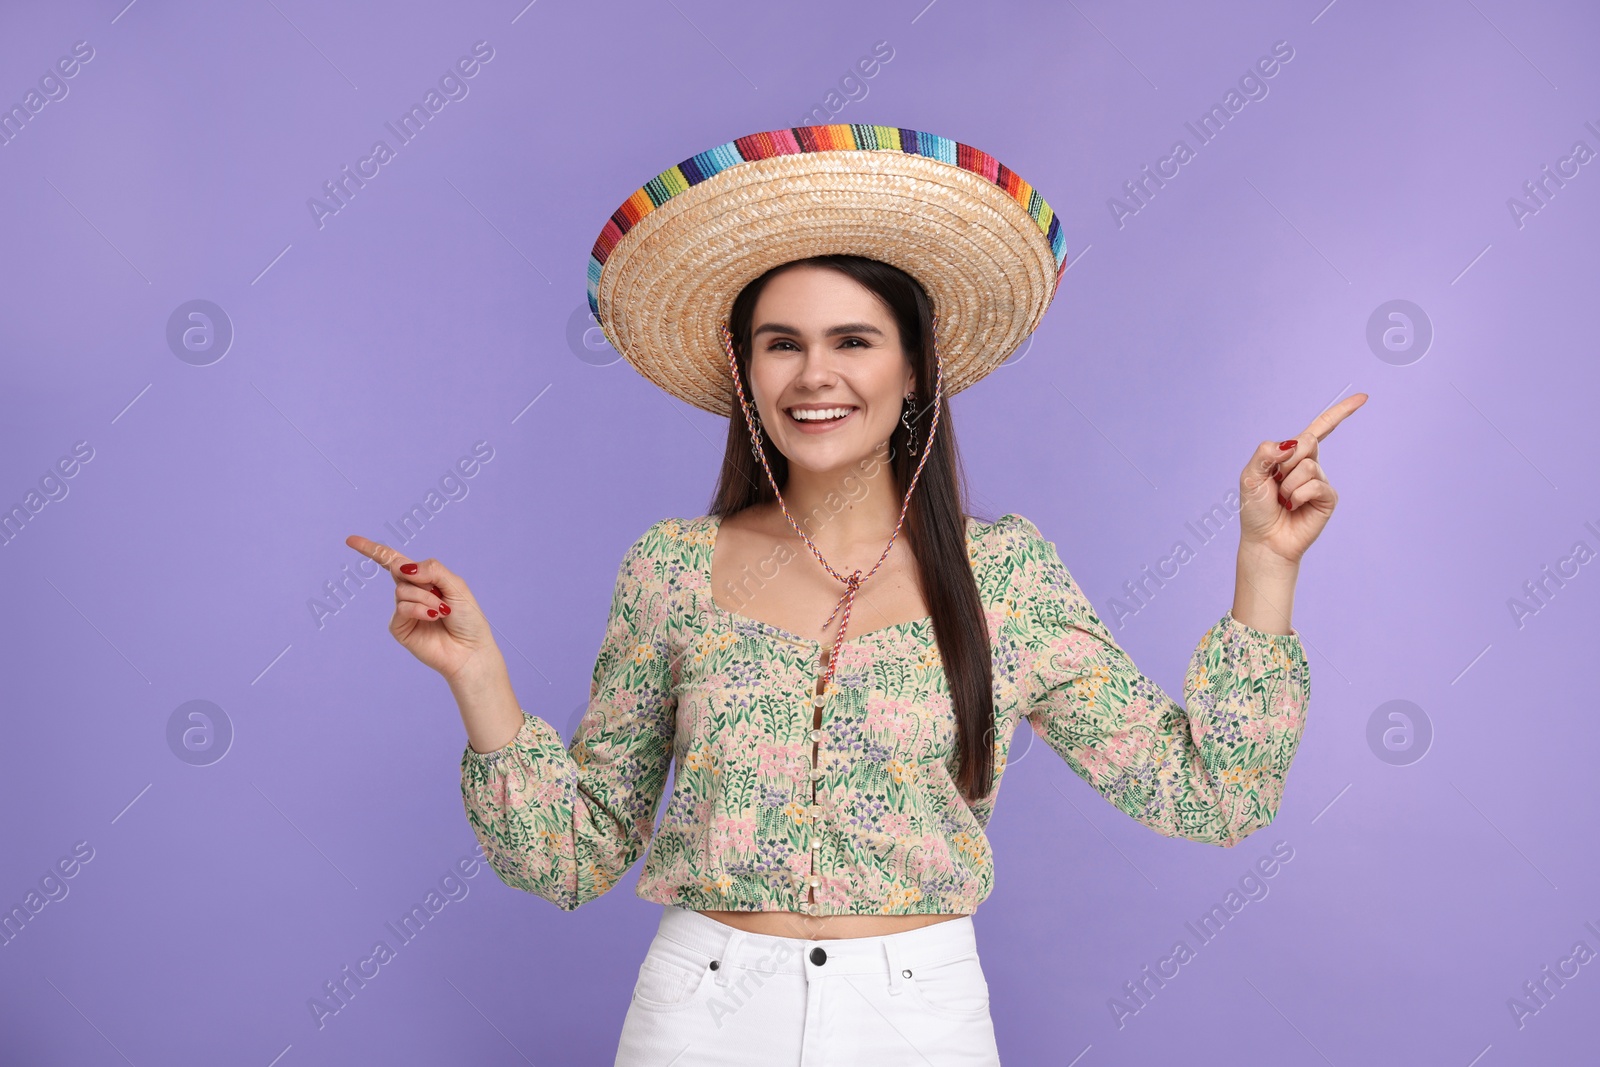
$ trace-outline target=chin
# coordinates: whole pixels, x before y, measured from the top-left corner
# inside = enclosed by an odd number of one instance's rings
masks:
[[[873,461],[881,462],[881,457],[888,453],[875,448],[854,447],[841,443],[816,444],[803,440],[794,451],[783,450],[791,470],[798,469],[817,475],[825,475],[851,470],[866,469]]]

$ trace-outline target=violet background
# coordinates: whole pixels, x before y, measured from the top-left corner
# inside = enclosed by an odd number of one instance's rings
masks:
[[[725,423],[665,396],[586,335],[585,263],[606,216],[639,185],[684,157],[750,132],[797,124],[879,40],[894,54],[833,119],[927,130],[985,149],[1034,184],[1061,217],[1073,266],[1047,319],[1018,357],[952,405],[980,511],[1025,513],[1052,539],[1101,614],[1232,488],[1257,441],[1292,436],[1343,395],[1372,395],[1321,450],[1341,504],[1304,562],[1294,618],[1312,663],[1310,720],[1277,821],[1232,850],[1161,837],[1113,809],[1024,730],[991,827],[999,884],[975,916],[1006,1063],[1538,1064],[1593,1059],[1599,978],[1588,964],[1520,1028],[1506,1002],[1582,942],[1600,950],[1592,684],[1600,579],[1583,565],[1520,627],[1507,603],[1582,542],[1600,549],[1594,315],[1600,180],[1592,161],[1519,227],[1507,203],[1580,142],[1600,149],[1599,14],[1587,4],[1371,3],[717,3],[206,4],[75,0],[0,12],[0,104],[10,107],[79,39],[95,56],[0,154],[0,351],[7,402],[0,428],[0,506],[10,509],[80,440],[94,455],[0,552],[9,600],[0,781],[0,906],[10,910],[80,840],[95,856],[0,952],[0,1061],[23,1064],[608,1063],[658,908],[633,896],[636,875],[570,915],[481,873],[321,1030],[306,1005],[475,846],[458,794],[464,734],[447,686],[388,637],[391,589],[371,583],[319,627],[308,604],[357,557],[342,541],[352,531],[378,538],[481,439],[495,454],[404,551],[439,558],[468,579],[500,632],[522,702],[569,733],[586,692],[620,554],[655,519],[705,511]],[[1234,522],[1115,633],[1141,667],[1177,697],[1194,642],[1232,603]],[[319,230],[306,203],[480,39],[495,50],[469,88]],[[1123,227],[1106,205],[1281,40],[1294,58]],[[223,359],[194,367],[167,346],[168,316],[193,298],[220,304],[236,335]],[[220,705],[235,731],[225,759],[193,767],[168,748],[168,719],[196,698]],[[1368,743],[1368,721],[1388,700],[1414,701],[1434,732],[1424,759],[1394,766]],[[1416,302],[1436,331],[1428,351],[1381,360],[1365,339],[1369,316],[1393,298]],[[1281,840],[1294,855],[1209,945],[1185,930]],[[1107,1004],[1182,937],[1197,955],[1120,1029]]]

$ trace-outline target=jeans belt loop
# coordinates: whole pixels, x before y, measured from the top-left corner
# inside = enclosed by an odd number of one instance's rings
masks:
[[[726,985],[730,981],[729,966],[730,962],[737,958],[746,937],[746,932],[738,928],[730,928],[730,934],[716,958],[719,962],[719,967],[714,979],[718,985]]]
[[[889,977],[888,990],[891,995],[900,995],[907,981],[902,972],[904,964],[899,955],[898,947],[890,937],[882,942],[885,954]]]

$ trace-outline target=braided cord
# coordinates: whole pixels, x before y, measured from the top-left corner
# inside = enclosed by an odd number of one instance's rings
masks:
[[[826,694],[837,665],[839,652],[844,640],[855,594],[863,583],[871,577],[886,559],[903,524],[912,492],[931,451],[939,420],[942,392],[942,361],[937,342],[938,314],[932,314],[932,334],[936,364],[936,385],[933,417],[927,440],[905,493],[896,526],[878,560],[864,576],[858,567],[847,576],[841,574],[828,563],[809,536],[789,512],[778,488],[761,441],[762,434],[752,405],[745,395],[739,374],[731,334],[725,321],[719,325],[739,403],[751,433],[752,448],[762,464],[785,517],[827,572],[846,586],[839,602],[822,625],[824,632],[842,608],[843,613],[829,656],[829,661],[823,678],[822,693]]]

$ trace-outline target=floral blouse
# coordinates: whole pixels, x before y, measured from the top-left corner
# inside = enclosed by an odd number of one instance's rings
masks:
[[[815,728],[813,702],[825,645],[721,608],[713,599],[709,573],[719,518],[659,520],[629,548],[620,567],[586,709],[569,747],[547,721],[529,713],[513,741],[493,752],[464,751],[461,783],[467,818],[501,881],[571,910],[609,890],[649,846],[636,894],[646,900],[693,909],[848,914],[972,913],[994,886],[993,856],[985,831],[1003,776],[1013,730],[1022,718],[1073,770],[1120,810],[1162,834],[1229,847],[1273,820],[1306,721],[1310,672],[1299,636],[1260,632],[1225,614],[1202,636],[1187,667],[1182,707],[1139,671],[1102,623],[1049,542],[1027,518],[1009,513],[990,523],[968,518],[968,547],[990,634],[995,719],[994,792],[972,803],[957,790],[954,712],[930,617],[846,637]],[[659,827],[656,818],[672,764],[677,768]]]

